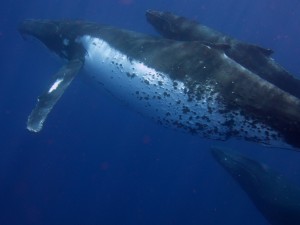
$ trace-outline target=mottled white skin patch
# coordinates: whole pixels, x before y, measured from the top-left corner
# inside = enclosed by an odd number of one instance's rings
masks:
[[[224,113],[219,111],[226,107],[217,100],[218,96],[212,84],[201,84],[203,92],[200,99],[194,98],[191,100],[187,93],[188,87],[184,81],[173,80],[166,74],[149,67],[143,63],[129,58],[124,54],[110,46],[108,43],[100,39],[86,35],[75,40],[79,43],[82,43],[87,53],[85,57],[85,63],[84,68],[88,75],[114,96],[138,111],[156,120],[164,125],[182,129],[189,132],[196,133],[209,138],[225,140],[232,136],[239,137],[264,143],[269,144],[275,140],[280,139],[278,134],[273,130],[265,125],[255,122],[249,119],[248,120],[237,110]],[[230,120],[230,125],[227,124]]]

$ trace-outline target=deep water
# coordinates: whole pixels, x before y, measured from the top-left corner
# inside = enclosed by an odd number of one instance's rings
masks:
[[[234,140],[223,142],[208,140],[162,127],[103,94],[79,77],[72,84],[49,116],[42,132],[35,134],[26,130],[27,117],[35,105],[37,96],[41,94],[63,62],[47,50],[38,41],[24,41],[17,31],[18,23],[27,18],[68,19],[83,19],[148,33],[155,34],[151,26],[146,22],[144,14],[147,9],[166,10],[194,19],[206,25],[242,40],[260,45],[275,50],[274,58],[294,75],[300,76],[300,2],[296,0],[283,1],[275,0],[185,0],[181,1],[104,0],[89,0],[37,1],[4,1],[0,9],[0,47],[1,51],[0,76],[0,225],[182,225],[226,225],[262,225],[267,223],[235,181],[213,160],[208,148],[213,145],[223,146],[245,154],[265,163],[299,184],[300,168],[300,153],[287,150],[274,149],[257,144]]]

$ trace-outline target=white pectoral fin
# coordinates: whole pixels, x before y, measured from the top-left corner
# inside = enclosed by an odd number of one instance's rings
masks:
[[[27,125],[27,130],[34,132],[38,132],[42,129],[44,121],[45,121],[48,115],[56,103],[60,98],[69,85],[82,67],[83,65],[83,60],[79,59],[71,60],[59,70],[57,74],[55,75],[56,79],[52,85],[48,89],[45,93],[38,97],[36,106],[31,113],[28,118]]]

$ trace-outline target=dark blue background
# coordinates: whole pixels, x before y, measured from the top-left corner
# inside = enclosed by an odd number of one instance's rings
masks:
[[[236,150],[262,161],[294,180],[299,180],[299,153],[284,150],[265,148],[260,145],[241,141],[215,142],[164,128],[141,116],[115,101],[107,98],[79,78],[75,80],[51,113],[42,132],[35,135],[25,130],[27,117],[35,104],[37,96],[41,94],[62,62],[34,41],[25,43],[17,32],[17,24],[25,18],[44,18],[57,19],[70,18],[90,20],[148,33],[155,32],[145,20],[144,14],[146,9],[169,10],[199,21],[211,27],[240,39],[274,49],[275,53],[274,58],[294,74],[300,74],[300,4],[298,0],[283,1],[279,0],[184,0],[180,1],[96,0],[29,1],[4,1],[0,9],[0,44],[1,54],[0,69],[0,225],[25,225],[29,224],[54,225],[64,224],[81,225],[188,225],[196,224],[215,225],[221,224],[240,225],[266,224],[265,220],[244,193],[234,181],[212,158],[209,151],[210,145],[219,145]]]

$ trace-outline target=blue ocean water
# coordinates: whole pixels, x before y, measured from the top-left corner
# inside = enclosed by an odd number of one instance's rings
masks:
[[[198,224],[213,225],[225,224],[236,225],[268,224],[236,182],[214,161],[209,151],[210,145],[217,145],[232,149],[266,163],[289,178],[299,183],[300,159],[299,153],[291,151],[267,148],[257,144],[233,140],[222,142],[208,140],[162,127],[145,118],[116,101],[107,98],[96,89],[80,79],[75,79],[49,117],[43,131],[35,135],[26,130],[27,117],[52,76],[63,63],[36,41],[23,41],[17,31],[18,23],[27,18],[68,19],[84,19],[148,33],[155,34],[151,26],[146,22],[144,14],[147,9],[166,10],[194,19],[206,25],[242,40],[270,48],[275,51],[274,58],[289,71],[299,76],[300,72],[299,56],[300,52],[300,2],[296,0],[285,1],[273,0],[257,0],[253,1],[241,0],[200,0],[170,1],[107,0],[95,1],[89,0],[39,1],[29,0],[27,1],[6,1],[0,9],[0,43],[2,54],[0,64],[1,71],[0,84],[0,225],[50,225],[54,224],[93,225],[194,225]]]

